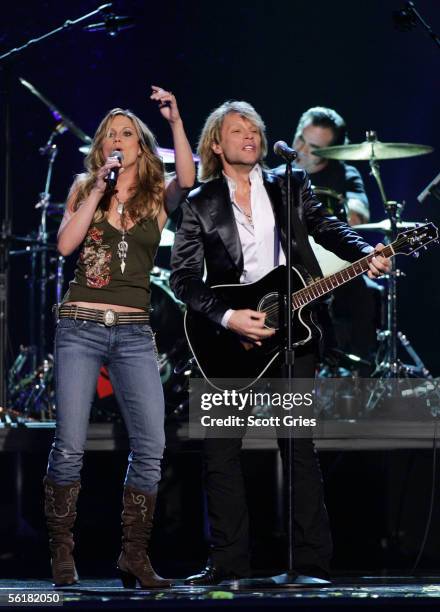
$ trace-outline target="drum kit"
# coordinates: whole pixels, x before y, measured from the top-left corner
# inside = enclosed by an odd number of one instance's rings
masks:
[[[56,413],[53,379],[53,356],[47,352],[47,328],[48,296],[57,303],[61,301],[64,288],[64,258],[57,253],[54,236],[64,210],[64,204],[51,202],[50,189],[57,152],[56,138],[68,130],[82,141],[80,151],[87,155],[92,139],[28,81],[20,79],[21,83],[48,107],[56,123],[47,142],[39,151],[47,158],[47,171],[43,190],[35,207],[40,213],[38,230],[25,236],[11,236],[14,247],[8,252],[12,258],[27,257],[29,271],[27,276],[29,319],[29,346],[22,346],[8,374],[8,389],[10,405],[14,407],[14,413],[25,419],[43,421],[53,419]],[[184,307],[175,297],[169,286],[169,270],[162,267],[153,269],[151,278],[152,296],[152,326],[155,331],[161,377],[164,388],[169,417],[186,413],[188,380],[191,370],[191,356],[185,338],[183,323]],[[416,226],[416,222],[405,221],[401,218],[403,204],[387,199],[380,175],[379,161],[427,154],[434,150],[428,146],[404,143],[385,143],[378,141],[375,132],[367,132],[366,142],[328,147],[314,151],[316,155],[330,160],[351,161],[368,161],[379,188],[387,217],[380,222],[357,225],[353,228],[361,232],[377,232],[383,235],[385,242],[391,242],[399,231]],[[400,272],[393,267],[387,278],[387,327],[377,333],[380,347],[374,375],[381,379],[405,376],[430,376],[428,372],[406,336],[397,330],[397,280]],[[97,420],[113,420],[117,418],[106,374],[104,369],[97,390]],[[331,189],[321,187],[315,189],[317,196],[339,217],[347,215],[345,198]],[[174,244],[174,232],[165,227],[159,247],[159,255]],[[406,366],[396,358],[399,341],[415,364]],[[174,150],[158,148],[165,164],[174,163]],[[347,359],[350,364],[359,363],[359,358]]]
[[[378,141],[375,131],[368,131],[364,142],[357,144],[348,144],[323,148],[313,151],[315,155],[331,160],[346,161],[369,161],[372,176],[376,180],[387,217],[379,222],[353,225],[353,229],[359,232],[370,232],[382,234],[385,243],[389,243],[396,239],[398,232],[417,227],[419,223],[402,219],[403,203],[387,199],[380,173],[379,161],[405,158],[427,154],[433,151],[432,147],[424,145],[405,143],[385,143]],[[391,272],[384,277],[386,282],[386,328],[377,332],[378,346],[375,368],[371,375],[381,381],[404,377],[432,378],[420,357],[411,345],[406,335],[397,329],[397,281],[403,275],[395,266],[395,260],[393,257]],[[372,393],[366,409],[367,414],[373,410],[384,395],[384,386],[380,385],[376,393]],[[398,346],[399,342],[414,363],[406,364],[398,359]],[[340,197],[337,202],[340,206]]]

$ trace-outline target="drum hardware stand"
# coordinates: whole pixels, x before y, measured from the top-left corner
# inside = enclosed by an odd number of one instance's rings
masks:
[[[320,157],[344,161],[357,160],[369,161],[371,172],[377,183],[388,219],[376,224],[361,224],[353,229],[366,230],[377,229],[384,233],[388,243],[397,238],[399,226],[417,226],[416,223],[400,221],[400,217],[404,204],[388,200],[385,191],[380,175],[379,160],[398,159],[428,154],[434,151],[432,147],[424,145],[408,143],[385,143],[378,141],[376,131],[366,131],[366,141],[358,144],[338,145],[320,149],[314,152]],[[380,377],[376,380],[388,380],[388,383],[383,382],[380,392],[381,397],[392,389],[391,379],[397,380],[401,376],[410,376],[414,370],[413,366],[406,366],[397,360],[397,342],[398,338],[397,325],[397,279],[400,273],[396,268],[394,260],[391,260],[391,272],[386,276],[388,285],[387,308],[387,322],[386,329],[378,335],[383,345],[378,351],[384,350],[383,360],[379,363],[373,376]],[[367,410],[372,410],[377,404],[379,400],[373,398],[374,390],[367,403]],[[419,253],[415,251],[413,256],[417,257]],[[413,6],[412,1],[406,4]],[[380,386],[378,381],[376,387]]]
[[[8,363],[7,357],[8,337],[9,254],[9,242],[12,231],[11,198],[11,132],[10,128],[11,108],[11,92],[12,72],[11,63],[1,61],[6,58],[2,55],[0,61],[2,69],[0,73],[1,83],[0,99],[4,100],[2,112],[2,129],[3,171],[2,175],[3,185],[0,206],[1,232],[0,249],[0,409],[7,410],[7,393],[6,374]]]
[[[386,333],[384,333],[377,338],[386,343],[386,350],[382,361],[376,369],[373,375],[385,378],[398,378],[401,367],[397,360],[397,278],[401,273],[396,268],[395,260],[391,259],[391,271],[387,276],[387,328]],[[372,144],[371,151],[371,156],[369,162],[372,174],[376,181],[380,192],[385,211],[390,221],[390,234],[386,237],[386,242],[391,242],[397,238],[398,231],[397,226],[404,204],[391,200],[387,200],[380,173],[379,163],[374,154],[374,144],[377,140],[377,133],[374,131],[366,131],[366,140]],[[418,257],[418,252],[414,254]]]
[[[40,194],[40,199],[34,208],[41,209],[40,222],[36,242],[30,247],[31,259],[31,271],[28,277],[29,299],[29,336],[30,346],[25,350],[22,346],[19,354],[10,371],[8,379],[10,396],[20,405],[24,415],[30,416],[34,413],[38,413],[42,421],[53,417],[53,403],[52,374],[53,360],[52,356],[46,354],[46,335],[47,287],[50,280],[56,280],[56,299],[58,304],[61,298],[63,278],[63,264],[65,259],[61,256],[57,257],[57,271],[55,276],[48,274],[48,243],[47,218],[51,195],[49,191],[52,179],[54,163],[58,153],[57,145],[53,142],[56,136],[65,132],[67,128],[60,122],[51,133],[46,145],[39,149],[40,154],[48,156],[48,165],[44,190]],[[29,374],[23,376],[27,360]],[[39,300],[37,307],[36,290],[38,285]],[[37,281],[37,272],[39,276]]]
[[[386,329],[378,332],[378,339],[385,347],[381,361],[377,366],[372,376],[381,379],[397,379],[401,377],[411,377],[415,376],[426,377],[426,369],[405,335],[397,330],[397,279],[405,274],[397,269],[394,257],[391,261],[391,271],[386,275],[387,289],[387,320]],[[371,156],[369,161],[371,172],[377,183],[382,199],[385,210],[390,222],[390,230],[385,239],[385,243],[392,243],[398,236],[398,223],[405,204],[391,200],[387,200],[380,174],[379,164],[374,154],[374,144],[377,140],[377,133],[373,131],[366,131],[367,141],[372,143]],[[374,387],[380,386],[379,393],[377,388],[373,389],[366,406],[366,411],[371,412],[378,404],[381,399],[392,394],[392,389],[378,382]],[[416,357],[413,366],[404,364],[397,358],[397,349],[398,339],[412,358]],[[416,252],[412,255],[417,258],[420,254]]]
[[[425,366],[422,360],[418,354],[412,346],[407,338],[403,333],[399,331],[397,335],[401,345],[406,351],[409,356],[413,361],[414,366],[405,365],[406,368],[411,371],[411,374],[418,377],[431,378],[430,372]]]
[[[440,173],[438,173],[434,179],[429,183],[417,197],[418,203],[422,204],[430,195],[438,200],[440,200]]]
[[[403,9],[393,10],[393,20],[396,29],[402,31],[402,32],[409,31],[415,28],[418,22],[426,31],[436,45],[440,48],[440,37],[435,33],[431,27],[423,18],[417,10],[413,1],[407,0]]]
[[[50,192],[49,192],[53,171],[53,167],[58,151],[57,146],[53,142],[54,137],[59,133],[64,133],[61,131],[54,130],[51,135],[48,142],[45,147],[39,148],[42,155],[48,154],[48,167],[44,191],[40,193],[40,199],[34,208],[41,208],[41,215],[40,224],[38,232],[38,239],[43,248],[40,254],[40,273],[39,286],[40,292],[39,315],[38,354],[38,361],[41,362],[46,354],[46,314],[48,273],[47,270],[47,245],[48,241],[47,224],[47,211],[50,200]]]
[[[7,358],[8,308],[8,289],[9,241],[12,232],[11,197],[11,120],[12,112],[11,97],[13,68],[13,60],[20,57],[27,51],[43,41],[57,34],[71,29],[94,16],[112,7],[112,2],[100,6],[96,9],[75,19],[68,19],[60,26],[38,37],[32,38],[19,47],[15,47],[0,55],[1,79],[0,91],[2,122],[2,146],[3,186],[0,204],[0,225],[1,229],[0,252],[0,408],[7,409],[7,386],[6,382]]]

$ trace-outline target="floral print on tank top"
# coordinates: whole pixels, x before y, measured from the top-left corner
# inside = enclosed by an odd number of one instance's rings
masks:
[[[111,257],[110,246],[103,243],[103,231],[95,227],[89,229],[84,242],[83,248],[80,255],[80,261],[84,264],[87,286],[91,288],[101,288],[109,284],[111,279],[111,272],[110,267]]]

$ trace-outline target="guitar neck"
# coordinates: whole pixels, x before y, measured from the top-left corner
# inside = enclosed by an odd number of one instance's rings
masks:
[[[365,257],[360,259],[349,266],[340,271],[316,281],[293,294],[292,299],[294,308],[299,308],[306,305],[319,298],[329,293],[338,287],[367,272],[369,269],[369,264],[371,260],[375,255],[374,250]],[[392,243],[384,248],[380,254],[386,257],[391,257],[395,255],[393,245],[396,243]]]

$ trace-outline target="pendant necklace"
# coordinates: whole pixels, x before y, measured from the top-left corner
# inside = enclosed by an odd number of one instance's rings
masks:
[[[238,205],[239,208],[242,213],[246,219],[249,225],[253,228],[254,228],[253,218],[252,213],[252,209],[250,212],[246,212],[242,206],[240,205]]]
[[[247,220],[249,224],[252,228],[254,227],[252,213],[246,213],[242,208],[242,211],[247,219]]]
[[[117,202],[117,207],[116,209],[121,218],[122,237],[117,246],[117,254],[120,260],[120,265],[121,273],[124,274],[126,264],[125,262],[127,255],[128,248],[128,244],[125,239],[125,231],[124,208],[124,203],[119,200],[115,194],[115,198]]]
[[[252,208],[250,208],[250,212],[246,212],[243,207],[239,204],[237,203],[238,206],[242,213],[245,217],[248,223],[252,228],[254,227],[253,220],[252,212]],[[250,203],[250,191],[248,191],[248,192],[244,194],[246,200],[248,198]]]

